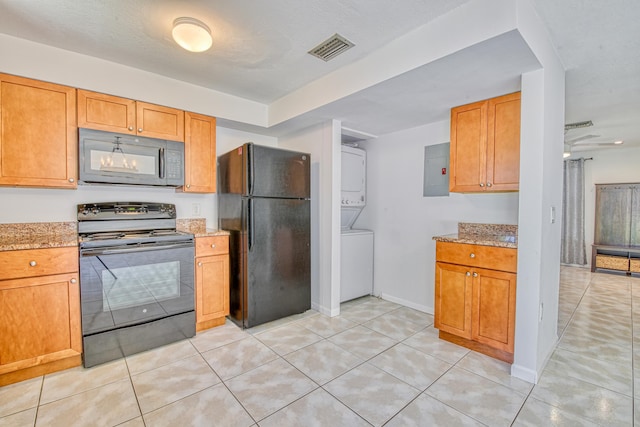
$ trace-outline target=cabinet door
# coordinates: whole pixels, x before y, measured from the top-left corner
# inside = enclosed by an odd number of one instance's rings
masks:
[[[186,192],[209,193],[214,193],[216,189],[216,118],[185,112],[185,184],[182,190]]]
[[[223,317],[229,314],[229,259],[228,255],[215,255],[217,256],[200,257],[196,258],[196,322],[199,323]]]
[[[67,357],[71,354],[81,354],[81,344],[79,288],[75,277],[69,274],[14,280],[0,281],[0,366],[30,359],[45,362]],[[25,367],[38,363],[27,363]]]
[[[473,269],[473,300],[472,339],[498,349],[508,352],[513,354],[514,348],[515,309],[516,297],[516,274],[484,269]]]
[[[176,109],[137,101],[136,104],[136,111],[137,133],[138,135],[147,137],[179,141],[184,141],[184,111]]]
[[[68,87],[12,76],[0,74],[0,185],[64,188],[77,188],[77,138],[75,89]]]
[[[136,135],[136,116],[135,101],[129,99],[98,93],[82,90],[78,90],[78,127]]]
[[[487,180],[486,187],[487,191],[511,191],[519,189],[520,154],[520,113],[521,109],[520,98],[520,92],[490,99],[488,105],[487,165]]]
[[[438,329],[467,339],[471,339],[472,318],[471,314],[472,306],[472,284],[470,268],[463,266],[437,262],[436,267],[435,292],[435,309],[434,326]]]
[[[451,112],[450,157],[450,180],[449,187],[451,192],[474,192],[483,191],[485,187],[486,175],[487,112],[488,101],[484,101],[453,108]]]

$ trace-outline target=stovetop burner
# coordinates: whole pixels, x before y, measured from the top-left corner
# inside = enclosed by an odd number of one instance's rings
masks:
[[[171,204],[145,203],[139,202],[115,202],[78,205],[78,226],[80,246],[84,248],[91,247],[150,243],[157,242],[168,242],[192,240],[194,235],[176,230],[176,215],[175,206]]]

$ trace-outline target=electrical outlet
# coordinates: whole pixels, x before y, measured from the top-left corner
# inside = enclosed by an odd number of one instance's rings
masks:
[[[195,216],[200,216],[201,214],[201,205],[198,203],[193,203],[192,206],[192,215]]]

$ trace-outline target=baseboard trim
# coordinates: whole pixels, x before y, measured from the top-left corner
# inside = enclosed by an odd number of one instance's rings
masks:
[[[316,311],[317,311],[322,314],[330,317],[334,317],[339,315],[340,314],[340,310],[339,306],[337,309],[332,310],[329,308],[318,305],[320,304],[312,303],[311,308]]]
[[[383,293],[380,294],[380,298],[384,299],[384,300],[399,304],[425,313],[433,315],[434,311],[433,307],[429,307],[421,304],[418,304],[413,301],[407,300]]]
[[[511,376],[521,379],[530,383],[537,384],[539,376],[537,371],[515,364],[511,364]]]

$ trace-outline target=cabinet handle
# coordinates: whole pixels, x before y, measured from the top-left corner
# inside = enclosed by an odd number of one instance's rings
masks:
[[[73,284],[74,284],[78,281],[74,278],[73,278],[69,281]]]
[[[133,131],[134,129],[134,127],[133,126],[129,126],[128,129],[129,131]]]
[[[476,255],[474,253],[470,253],[470,258],[475,258]]]
[[[198,262],[198,266],[201,267],[202,266],[202,262]]]
[[[70,178],[67,180],[71,183],[72,183],[76,180],[74,178]]]
[[[473,277],[478,277],[478,273],[476,272],[474,272],[473,275]]]
[[[487,182],[487,187],[491,187],[492,185],[492,183],[491,182]]]
[[[217,245],[213,244],[212,243],[211,248],[215,248],[216,246]]]
[[[189,188],[190,188],[190,184],[187,184],[186,187]]]
[[[143,132],[143,130],[144,129],[140,128],[139,127],[138,132],[142,133],[140,132]]]
[[[480,187],[484,187],[484,183],[480,183],[479,185]]]
[[[36,261],[30,261],[29,264],[32,268],[33,267],[37,265]]]
[[[466,272],[466,276],[471,276],[471,273],[470,272]]]

